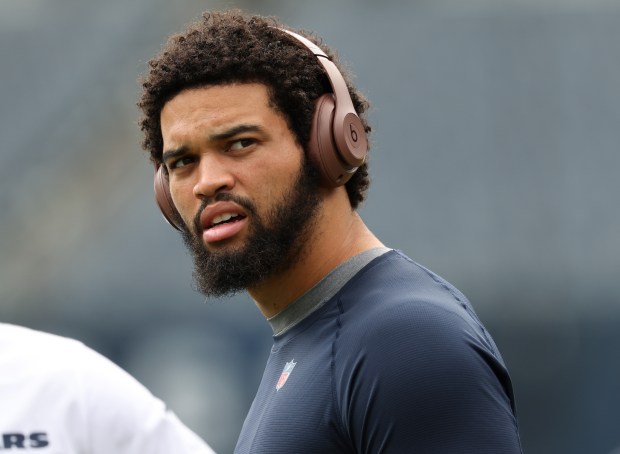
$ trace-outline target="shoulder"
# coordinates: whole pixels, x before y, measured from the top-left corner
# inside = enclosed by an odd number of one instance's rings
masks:
[[[349,281],[339,296],[339,301],[342,308],[342,322],[343,334],[355,336],[357,342],[373,343],[387,337],[393,339],[397,336],[400,340],[411,339],[415,344],[440,341],[444,346],[452,341],[458,343],[473,336],[488,344],[488,348],[495,353],[495,348],[467,298],[457,289],[441,277],[397,251],[392,251],[372,262]]]
[[[397,250],[391,250],[370,262],[352,278],[347,283],[340,292],[342,296],[354,298],[360,300],[377,299],[395,301],[405,299],[425,300],[438,297],[452,301],[466,301],[465,296],[452,285],[435,273],[419,264]]]
[[[75,344],[79,342],[69,338],[42,331],[33,329],[23,326],[5,323],[0,323],[0,344],[4,346],[11,345],[18,348],[27,350],[33,348],[39,349],[42,347],[47,347],[54,348],[61,345]]]
[[[83,403],[89,401],[88,393],[92,393],[92,398],[103,397],[107,394],[113,396],[124,389],[139,393],[144,393],[143,387],[120,367],[104,356],[75,339],[11,324],[0,324],[0,363],[4,370],[10,370],[13,377],[32,378],[49,383],[58,382],[62,384],[65,392],[74,394],[76,399]]]
[[[343,426],[359,446],[368,446],[374,442],[365,427],[380,428],[387,444],[400,442],[399,446],[420,446],[420,452],[455,452],[450,450],[430,449],[444,444],[453,446],[478,446],[476,440],[513,440],[515,435],[514,402],[508,373],[492,339],[463,295],[443,279],[398,253],[391,253],[382,259],[378,259],[349,282],[337,301],[340,306],[340,322],[334,350],[334,390]],[[488,434],[481,419],[496,422],[497,429]],[[483,449],[476,451],[472,448],[461,452],[488,452]]]
[[[497,391],[511,398],[509,377],[501,356],[492,338],[463,294],[439,276],[412,261],[400,253],[394,252],[372,263],[349,282],[349,289],[341,294],[340,328],[335,346],[336,369],[340,376],[339,383],[345,383],[358,372],[363,379],[375,377],[387,386],[393,386],[395,395],[404,384],[414,385],[417,394],[435,391],[440,383],[465,389],[487,383]]]
[[[0,323],[0,362],[5,370],[11,370],[15,373],[31,374],[39,374],[43,376],[48,376],[58,374],[72,374],[81,368],[85,368],[89,366],[88,362],[93,360],[96,354],[79,341],[65,337],[16,325]]]

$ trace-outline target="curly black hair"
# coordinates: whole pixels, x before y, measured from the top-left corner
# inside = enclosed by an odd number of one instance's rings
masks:
[[[284,116],[298,143],[307,151],[315,99],[332,90],[324,70],[314,55],[292,38],[277,28],[286,28],[276,18],[245,14],[237,9],[219,12],[205,12],[200,20],[191,24],[181,33],[170,36],[159,55],[149,61],[149,70],[141,80],[143,90],[137,106],[143,111],[139,123],[144,135],[143,148],[150,153],[151,159],[156,164],[161,162],[163,143],[160,121],[160,113],[165,104],[184,89],[195,87],[236,83],[261,83],[267,86],[272,106]],[[346,82],[355,108],[368,135],[371,129],[364,115],[369,107],[368,100],[352,85],[349,75],[337,64],[335,52],[326,46],[317,35],[303,31],[293,30],[309,39],[320,47],[340,69]],[[356,208],[364,199],[369,184],[368,167],[365,162],[345,185],[352,208]]]

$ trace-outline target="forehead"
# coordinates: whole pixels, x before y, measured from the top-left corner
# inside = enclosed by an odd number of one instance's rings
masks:
[[[160,116],[163,137],[174,132],[176,128],[182,127],[186,128],[192,125],[212,128],[225,127],[231,123],[242,122],[263,123],[269,121],[269,117],[278,115],[275,109],[271,106],[268,89],[265,84],[253,83],[246,83],[242,84],[220,85],[185,89],[164,104]]]

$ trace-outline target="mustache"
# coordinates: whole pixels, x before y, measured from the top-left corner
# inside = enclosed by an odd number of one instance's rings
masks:
[[[213,197],[203,199],[193,220],[193,225],[194,231],[197,235],[202,229],[200,219],[202,212],[211,204],[217,202],[226,201],[233,202],[245,209],[250,215],[257,216],[257,209],[254,203],[250,199],[230,193],[223,192],[217,194]]]

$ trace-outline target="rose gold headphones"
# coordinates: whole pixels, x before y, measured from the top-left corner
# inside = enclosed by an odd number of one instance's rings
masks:
[[[329,187],[343,186],[364,162],[368,152],[368,143],[364,127],[354,108],[345,80],[336,66],[321,49],[305,37],[284,29],[278,29],[293,37],[313,53],[326,71],[333,93],[324,94],[316,100],[308,147],[310,158],[320,171],[323,184]],[[168,176],[161,164],[156,164],[154,187],[156,201],[165,219],[175,228],[179,230],[178,219],[179,217],[170,194]]]

